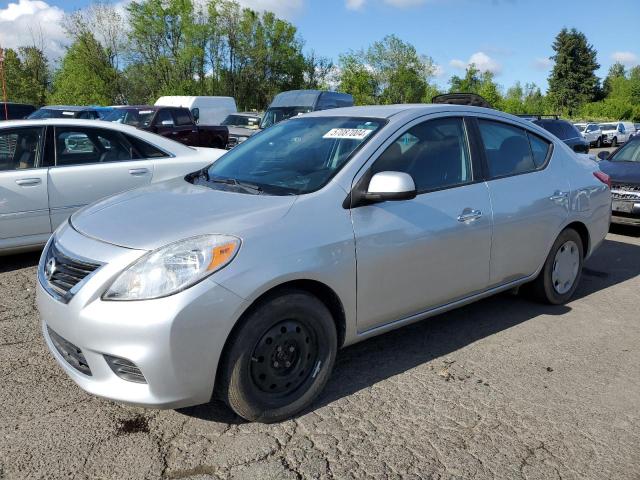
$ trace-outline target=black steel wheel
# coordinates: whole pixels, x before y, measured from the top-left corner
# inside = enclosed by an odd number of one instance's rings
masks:
[[[334,319],[325,304],[313,295],[305,291],[287,289],[260,301],[246,314],[227,341],[216,386],[220,395],[237,414],[248,420],[269,423],[288,418],[310,405],[324,387],[332,371],[337,349],[337,335]]]

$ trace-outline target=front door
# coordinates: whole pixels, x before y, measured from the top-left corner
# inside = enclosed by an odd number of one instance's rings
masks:
[[[50,168],[48,180],[49,198],[51,213],[51,224],[54,229],[80,207],[110,195],[149,184],[153,175],[153,164],[151,160],[137,158],[136,150],[122,133],[115,130],[87,127],[65,127],[55,127],[55,167]]]
[[[41,165],[43,138],[43,129],[39,127],[21,127],[19,128],[4,128],[0,130],[0,239],[16,239],[20,237],[28,242],[28,237],[33,237],[34,243],[41,243],[36,237],[49,234],[51,230],[49,218],[47,187],[47,168]]]
[[[351,212],[355,235],[357,262],[357,330],[361,332],[432,309],[485,289],[489,280],[492,216],[488,190],[472,162],[466,125],[462,118],[444,117],[412,125],[389,145],[373,164],[371,174],[383,171],[401,171],[412,175],[419,194],[413,200],[391,201],[353,208]]]

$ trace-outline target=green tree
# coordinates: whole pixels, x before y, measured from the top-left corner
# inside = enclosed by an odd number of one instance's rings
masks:
[[[27,103],[39,106],[45,103],[47,91],[50,79],[48,62],[42,51],[35,47],[22,47],[17,50],[9,49],[4,50],[4,69],[7,94],[7,100],[22,103]]]
[[[548,80],[549,84],[548,93],[552,106],[566,113],[570,116],[583,104],[594,100],[598,92],[599,81],[594,72],[599,68],[596,58],[596,50],[588,42],[585,35],[575,29],[569,30],[564,28],[556,37],[552,46],[555,53],[551,58],[555,63]]]
[[[449,93],[477,93],[481,83],[480,72],[476,67],[475,64],[470,64],[466,69],[464,78],[456,75],[452,76],[449,82],[450,86]]]
[[[611,66],[607,75],[603,83],[603,95],[604,97],[608,96],[611,92],[611,83],[613,79],[620,78],[625,78],[626,74],[625,68],[623,64],[618,61]]]
[[[368,105],[377,103],[378,82],[372,70],[364,62],[361,55],[356,52],[350,52],[340,56],[339,60],[340,76],[339,90],[351,94],[354,98],[355,105]]]
[[[78,105],[109,105],[115,103],[116,87],[116,70],[111,66],[107,53],[91,33],[84,33],[71,44],[62,60],[60,68],[55,74],[53,82],[53,89],[49,101],[55,103]]]

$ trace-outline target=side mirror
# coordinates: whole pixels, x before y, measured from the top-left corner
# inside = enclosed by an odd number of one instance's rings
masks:
[[[611,152],[609,151],[600,151],[597,155],[598,159],[603,160],[607,160],[610,155]]]
[[[370,181],[366,194],[364,195],[364,199],[371,202],[382,202],[392,200],[406,200],[416,198],[417,192],[413,178],[408,174],[403,172],[389,171],[385,171],[374,174]]]
[[[191,108],[191,112],[195,122],[197,123],[198,122],[200,117],[199,116],[199,108],[193,108],[192,110]]]

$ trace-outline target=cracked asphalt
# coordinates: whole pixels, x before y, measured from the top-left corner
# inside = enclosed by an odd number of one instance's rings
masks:
[[[339,351],[335,371],[322,397],[307,412],[275,426],[243,422],[220,403],[176,411],[154,411],[120,405],[85,394],[64,375],[45,348],[34,303],[36,254],[0,258],[0,479],[300,479],[314,478],[547,479],[640,479],[640,229],[613,227],[605,243],[589,262],[575,300],[563,307],[542,306],[506,293]]]

